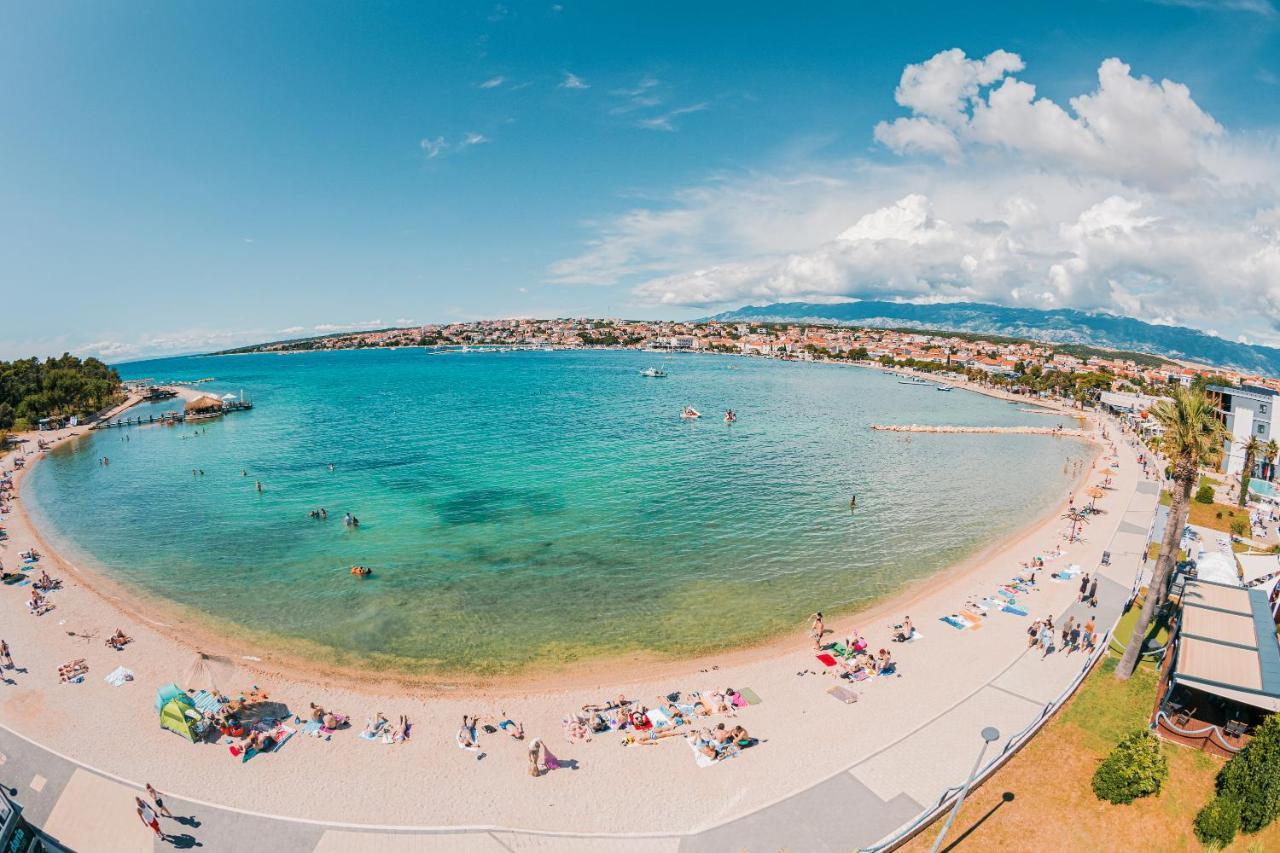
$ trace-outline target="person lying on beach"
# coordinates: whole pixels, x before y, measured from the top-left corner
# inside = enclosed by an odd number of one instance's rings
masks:
[[[54,605],[48,602],[38,591],[33,589],[31,598],[28,603],[29,610],[33,615],[40,616],[54,609]]]
[[[104,642],[106,645],[118,651],[122,650],[128,643],[132,642],[132,638],[124,634],[122,630],[117,628],[116,632]]]
[[[325,710],[320,706],[313,702],[309,704],[310,711],[309,709],[308,719],[312,722],[322,722],[326,714]]]
[[[406,715],[400,715],[398,724],[393,728],[389,725],[384,728],[382,735],[382,741],[387,744],[402,743],[408,738],[409,734],[410,723]]]
[[[628,700],[621,693],[616,700],[609,700],[604,705],[594,704],[587,704],[582,706],[582,710],[589,713],[594,712],[604,712],[620,710],[632,703]]]
[[[503,711],[501,712],[502,720],[496,720],[494,724],[496,728],[502,730],[514,739],[521,740],[524,738],[524,732],[523,725],[514,721]]]
[[[852,629],[850,635],[846,638],[845,643],[846,648],[849,652],[854,653],[863,651],[868,648],[868,642],[856,629]]]
[[[51,591],[60,587],[61,583],[60,579],[56,579],[49,576],[47,572],[42,572],[40,576],[33,584],[33,587],[43,592]]]
[[[476,753],[477,761],[484,757],[484,753],[480,751],[476,729],[476,719],[463,715],[462,724],[456,736],[457,744],[461,749]]]
[[[82,677],[88,673],[89,669],[88,665],[84,659],[78,659],[69,663],[59,667],[59,681],[63,683],[69,682]]]
[[[40,559],[40,554],[33,548],[19,554],[20,558],[24,560],[36,560]]]
[[[347,725],[349,718],[345,715],[337,714],[330,712],[325,712],[322,718],[322,724],[323,728],[330,731],[334,731]]]
[[[362,734],[367,738],[371,738],[379,734],[388,723],[387,719],[381,712],[377,712],[375,718],[366,721],[366,726]]]
[[[893,633],[893,642],[907,642],[914,636],[915,630],[910,617],[906,616],[901,624],[890,627]]]
[[[645,731],[639,731],[635,734],[627,736],[622,742],[623,746],[636,745],[651,745],[662,739],[683,735],[682,731],[673,726],[662,729],[652,729]]]
[[[592,729],[580,716],[574,714],[564,719],[564,731],[566,739],[569,743],[590,742]],[[602,723],[604,727],[593,729],[597,731],[610,731],[610,724],[598,713],[594,717]]]

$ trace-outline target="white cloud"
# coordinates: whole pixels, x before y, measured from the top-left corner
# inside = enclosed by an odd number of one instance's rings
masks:
[[[582,78],[566,70],[563,74],[563,79],[558,88],[577,90],[584,90],[591,87]]]
[[[726,175],[588,226],[595,232],[581,253],[551,265],[549,280],[564,284],[626,284],[638,304],[716,308],[751,302],[877,298],[919,301],[979,301],[1041,308],[1064,307],[1109,311],[1280,343],[1280,140],[1274,134],[1229,132],[1201,108],[1184,85],[1137,76],[1119,59],[1100,64],[1097,88],[1062,105],[1036,96],[1033,86],[1009,75],[1022,70],[1021,58],[1001,50],[976,61],[948,50],[905,71],[896,95],[913,114],[876,126],[876,138],[904,158],[797,166],[770,174]]]
[[[1268,0],[1152,0],[1160,5],[1174,6],[1211,11],[1234,11],[1251,13],[1260,15],[1264,17],[1271,17],[1277,14],[1276,7]]]
[[[876,125],[875,138],[897,154],[937,154],[954,163],[967,150],[979,156],[990,149],[1010,152],[1040,164],[1104,174],[1140,184],[1166,188],[1207,175],[1206,157],[1224,129],[1195,103],[1187,86],[1166,80],[1157,83],[1146,77],[1132,77],[1130,66],[1114,58],[1105,60],[1098,69],[1098,89],[1069,100],[1070,111],[1048,99],[1036,97],[1036,87],[1009,75],[1024,68],[1020,56],[997,50],[981,60],[971,60],[956,48],[904,69],[895,97],[912,115]]]
[[[425,138],[420,141],[420,146],[425,153],[428,159],[434,159],[443,153],[448,148],[448,144],[442,135],[433,139],[429,138]]]
[[[672,121],[680,116],[705,111],[709,105],[705,103],[700,103],[674,109],[660,115],[639,120],[637,123],[639,127],[670,132],[674,132],[676,128]]]
[[[311,330],[318,334],[330,334],[340,332],[360,331],[381,328],[387,325],[380,319],[343,323],[326,323],[314,325]]]
[[[506,78],[502,75],[497,75],[486,80],[479,84],[479,88],[484,89],[491,89],[499,87],[505,82]]]
[[[492,140],[482,134],[473,131],[465,134],[460,146],[464,147],[488,143]]]
[[[276,333],[284,335],[294,335],[302,333],[305,329],[303,326],[292,326],[280,330]]]

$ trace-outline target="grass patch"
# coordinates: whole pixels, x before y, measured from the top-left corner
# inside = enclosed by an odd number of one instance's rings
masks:
[[[1238,517],[1248,521],[1249,515],[1247,509],[1235,505],[1218,503],[1203,504],[1191,499],[1188,523],[1194,525],[1229,533],[1231,521]],[[1166,490],[1161,492],[1159,502],[1165,506],[1171,506],[1171,494]]]
[[[1128,642],[1139,617],[1142,604],[1140,598],[1129,611],[1123,614],[1113,635],[1110,646],[1117,655],[1123,654],[1124,649]],[[1167,643],[1169,633],[1167,620],[1157,615],[1149,629],[1144,642],[1144,646],[1153,639],[1159,644]],[[1142,659],[1140,669],[1155,672],[1158,667],[1153,660]],[[1099,664],[1100,668],[1110,665],[1112,674],[1116,664],[1109,659]],[[1129,682],[1136,680],[1136,674]]]
[[[1098,764],[1123,735],[1146,724],[1155,699],[1156,671],[1142,667],[1125,683],[1113,678],[1118,655],[1107,657],[1086,680],[1070,703],[1020,752],[978,790],[971,793],[947,838],[947,846],[964,837],[956,851],[1006,850],[1059,850],[1202,851],[1192,832],[1192,820],[1199,809],[1213,796],[1214,778],[1223,760],[1187,748],[1161,744],[1169,762],[1169,779],[1160,794],[1122,807],[1098,801],[1091,788],[1091,777]],[[1228,851],[1280,850],[1280,826],[1280,822],[1255,835],[1238,837]],[[939,821],[903,848],[918,853],[929,850],[941,826]]]

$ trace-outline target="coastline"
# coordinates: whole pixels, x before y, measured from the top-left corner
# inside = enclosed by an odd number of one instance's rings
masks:
[[[355,684],[375,693],[400,696],[406,691],[425,697],[456,695],[461,689],[481,696],[499,690],[538,694],[599,686],[599,670],[624,667],[630,675],[647,680],[673,678],[693,667],[702,670],[715,666],[741,666],[769,661],[803,644],[808,633],[802,627],[770,634],[748,643],[674,656],[637,651],[531,664],[516,670],[486,674],[424,667],[422,660],[387,657],[375,660],[354,657],[346,659],[330,646],[253,630],[148,592],[144,588],[116,580],[103,571],[72,559],[32,517],[21,499],[11,504],[20,528],[60,571],[74,577],[87,592],[124,619],[143,623],[166,639],[192,651],[202,650],[236,658],[238,665],[264,678],[283,678],[316,685]],[[960,584],[988,562],[1010,552],[1057,523],[1068,504],[1068,496],[1077,493],[1095,468],[1103,446],[1087,431],[1079,430],[1061,436],[1092,446],[1092,454],[1066,492],[1043,513],[956,562],[940,566],[930,574],[904,582],[895,590],[842,609],[824,609],[829,625],[838,632],[879,621],[910,610],[926,591],[935,590],[940,579],[947,585]],[[955,380],[954,386],[1011,402],[1027,403],[1024,397]],[[15,494],[21,495],[26,476],[44,455],[29,456],[27,466],[14,474]],[[1037,406],[1086,422],[1084,415],[1051,403],[1036,402]],[[49,443],[50,449],[80,435],[69,429]],[[97,420],[106,420],[139,403],[132,399]],[[898,369],[899,374],[914,375],[914,371]]]
[[[888,645],[889,625],[910,612],[925,638],[920,642],[891,647],[902,674],[857,685],[861,701],[850,707],[824,695],[836,681],[815,662],[810,641],[793,633],[747,649],[673,661],[627,660],[582,664],[536,683],[520,679],[420,686],[361,673],[356,681],[338,673],[305,672],[246,643],[244,651],[262,661],[240,661],[223,688],[232,695],[253,685],[295,710],[312,701],[355,717],[356,732],[338,732],[329,740],[295,737],[283,755],[256,760],[247,768],[228,758],[225,746],[191,744],[155,725],[154,688],[182,678],[198,647],[214,653],[241,642],[203,646],[204,637],[153,624],[168,613],[150,612],[141,598],[125,602],[147,619],[130,617],[89,579],[67,574],[52,614],[36,618],[22,613],[26,589],[0,588],[7,614],[4,635],[22,669],[0,693],[0,725],[123,780],[147,780],[173,796],[253,812],[351,829],[491,828],[629,838],[633,849],[675,849],[659,839],[710,830],[839,777],[870,786],[883,801],[925,803],[964,776],[971,756],[916,752],[939,717],[978,704],[1010,733],[1025,724],[1028,702],[988,686],[1026,655],[1025,620],[995,615],[977,632],[953,632],[936,620],[1012,576],[1021,561],[1064,544],[1055,510],[968,558],[873,604],[827,622],[838,631],[855,623],[874,645]],[[620,735],[599,735],[590,743],[568,743],[561,734],[564,713],[621,693],[647,704],[671,690],[715,689],[752,687],[764,703],[741,710],[737,720],[763,742],[724,767],[699,769],[682,742],[619,750]],[[521,720],[529,736],[543,738],[558,755],[580,762],[581,771],[529,779],[525,745],[483,733],[484,762],[453,743],[461,714]],[[1135,491],[1138,472],[1130,450],[1120,447],[1123,466],[1084,542],[1072,544],[1066,561],[1096,567]],[[361,720],[377,711],[406,715],[414,722],[414,738],[400,746],[372,746],[357,737]],[[664,799],[662,808],[635,808],[601,793],[620,778],[649,791],[676,784],[685,796]],[[1026,600],[1035,614],[1059,614],[1076,598],[1071,583],[1042,583]],[[1077,660],[1057,655],[1034,663],[1040,679],[1071,679]],[[91,672],[83,685],[58,685],[54,674],[58,665],[85,657]],[[17,511],[16,501],[5,559],[34,542]],[[104,647],[101,640],[119,626],[136,639],[120,653]],[[102,677],[121,664],[134,671],[135,681],[117,689]],[[306,779],[308,797],[298,797],[300,777]],[[350,797],[354,779],[362,796]]]

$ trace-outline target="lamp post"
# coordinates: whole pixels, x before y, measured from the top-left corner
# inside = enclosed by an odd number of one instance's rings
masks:
[[[955,805],[931,849],[931,853],[937,853],[947,833],[960,810],[980,767],[988,745],[1000,738],[1000,733],[995,727],[987,726],[980,732],[984,742],[971,772],[962,789]]]

